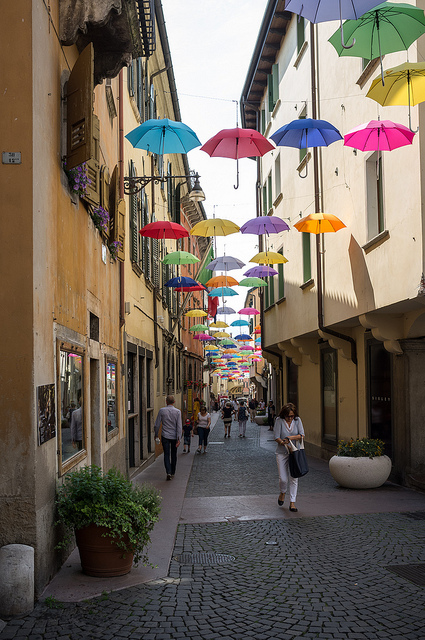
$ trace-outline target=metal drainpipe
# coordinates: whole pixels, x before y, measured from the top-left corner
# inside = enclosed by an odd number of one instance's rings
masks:
[[[123,79],[123,70],[121,70],[119,74],[119,195],[120,199],[124,199],[124,128],[123,105],[124,86]],[[122,328],[125,323],[125,313],[124,290],[124,263],[120,261],[119,263],[120,285],[120,327]]]
[[[318,318],[318,326],[321,331],[334,336],[338,338],[349,342],[351,346],[351,359],[353,363],[357,365],[356,344],[354,339],[324,326],[323,301],[323,282],[322,263],[321,240],[320,234],[316,234],[317,286]],[[313,119],[317,119],[317,104],[316,81],[315,31],[315,25],[310,22],[310,36],[311,68],[312,102],[312,115]],[[320,200],[318,152],[318,148],[314,146],[313,151],[314,181],[315,201],[315,209],[317,212],[321,211]]]

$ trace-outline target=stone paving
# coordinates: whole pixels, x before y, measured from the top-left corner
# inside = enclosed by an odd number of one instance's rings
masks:
[[[167,640],[186,638],[205,640],[301,640],[307,638],[361,640],[425,640],[425,588],[388,570],[391,565],[425,564],[425,513],[412,513],[382,513],[226,522],[179,525],[168,577],[119,591],[104,594],[99,598],[78,603],[40,602],[31,615],[10,621],[0,634],[0,640],[90,640],[94,639]],[[249,425],[246,439],[232,438],[223,441],[220,421],[213,431],[207,454],[195,457],[187,492],[188,497],[265,494],[278,493],[273,447],[260,449],[256,425]],[[313,470],[300,482],[299,505],[304,494],[319,490],[340,491],[326,473]]]

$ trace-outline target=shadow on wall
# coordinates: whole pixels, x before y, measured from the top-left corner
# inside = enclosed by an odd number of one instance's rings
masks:
[[[350,258],[353,286],[357,300],[358,308],[369,310],[375,308],[375,300],[373,287],[365,260],[364,252],[353,236],[351,236],[348,253]]]

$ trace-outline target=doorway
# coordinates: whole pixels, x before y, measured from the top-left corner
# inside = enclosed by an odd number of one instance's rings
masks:
[[[392,457],[392,363],[391,354],[384,347],[381,342],[375,341],[370,341],[367,346],[368,352],[368,391],[369,435],[372,438],[376,438],[382,440],[385,444],[385,454]]]

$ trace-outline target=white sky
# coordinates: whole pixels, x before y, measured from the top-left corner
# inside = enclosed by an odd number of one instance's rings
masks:
[[[194,130],[203,144],[222,129],[236,127],[236,112],[241,127],[239,104],[234,103],[239,100],[268,0],[162,0],[163,8],[180,106],[182,121]],[[206,198],[204,205],[208,219],[212,217],[230,219],[240,226],[248,220],[256,216],[255,199],[256,163],[248,158],[239,161],[239,189],[233,189],[236,182],[236,160],[212,157],[196,148],[187,154],[190,168],[198,172]],[[244,277],[243,272],[257,265],[248,262],[258,251],[258,236],[237,233],[217,239],[217,255],[233,255],[247,264],[242,270],[235,270],[228,273],[239,281]],[[227,298],[227,305],[238,311],[243,308],[247,287],[235,287],[239,295]],[[225,317],[228,323],[240,317],[236,315]],[[235,326],[232,330],[233,336],[239,332]]]

